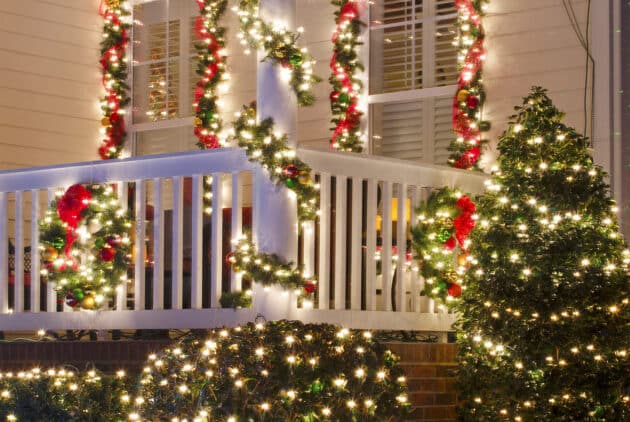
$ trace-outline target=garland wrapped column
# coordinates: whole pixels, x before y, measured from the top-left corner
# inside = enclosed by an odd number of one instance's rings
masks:
[[[458,10],[458,23],[459,33],[457,40],[459,50],[458,57],[459,68],[458,89],[453,99],[452,112],[453,127],[457,137],[448,149],[452,152],[447,162],[454,167],[462,169],[479,169],[478,163],[483,145],[488,141],[482,140],[482,132],[489,130],[489,123],[482,120],[481,113],[482,107],[485,100],[485,93],[482,81],[482,70],[485,59],[484,34],[482,19],[488,0],[455,0],[455,4]]]
[[[126,139],[126,134],[124,114],[124,109],[129,102],[127,81],[128,71],[127,48],[129,41],[128,31],[131,27],[130,21],[131,17],[131,6],[127,0],[102,0],[98,11],[104,20],[100,62],[102,70],[102,83],[106,93],[101,99],[101,108],[104,115],[101,122],[103,127],[104,137],[98,150],[99,156],[103,159],[111,159],[120,158]]]
[[[357,74],[365,68],[359,59],[358,50],[361,45],[359,38],[365,24],[360,19],[361,9],[364,5],[362,0],[332,0],[332,4],[339,9],[335,12],[336,20],[336,27],[332,37],[333,53],[330,63],[332,73],[329,79],[333,89],[330,95],[331,108],[333,115],[332,122],[334,126],[330,144],[333,149],[344,151],[363,152],[363,144],[360,128],[363,113],[359,108],[359,96],[363,85]]]

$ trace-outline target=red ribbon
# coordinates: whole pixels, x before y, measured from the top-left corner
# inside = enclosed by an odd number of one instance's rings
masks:
[[[71,258],[71,248],[76,239],[75,231],[81,219],[81,212],[89,207],[89,202],[92,196],[90,191],[80,184],[75,184],[68,188],[63,196],[59,200],[57,204],[57,212],[60,220],[67,224],[66,235],[66,243],[64,252],[68,258]]]
[[[475,221],[472,217],[476,210],[475,204],[467,195],[462,195],[455,204],[460,210],[460,214],[455,218],[453,222],[455,230],[455,238],[462,248],[465,249],[465,242],[471,232],[475,226]]]
[[[476,79],[478,74],[482,70],[485,53],[483,37],[479,37],[473,44],[468,51],[464,60],[464,64],[459,74],[457,91],[453,99],[452,108],[452,119],[454,130],[459,138],[462,138],[466,144],[467,148],[464,154],[456,161],[454,166],[457,168],[467,169],[475,165],[479,159],[480,155],[481,132],[479,126],[475,120],[469,116],[466,108],[472,101],[461,107],[458,97],[459,92],[463,89],[468,87],[472,81]],[[481,16],[476,10],[472,0],[456,0],[455,4],[460,15],[467,16],[469,21],[481,31]]]

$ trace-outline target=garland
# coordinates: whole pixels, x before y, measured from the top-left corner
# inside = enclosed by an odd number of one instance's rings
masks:
[[[414,248],[417,252],[420,265],[420,273],[425,279],[425,286],[422,294],[440,301],[448,306],[454,304],[456,299],[460,297],[462,292],[462,277],[468,265],[469,257],[467,252],[468,246],[468,236],[475,226],[475,203],[467,196],[455,190],[446,187],[432,193],[428,200],[421,205],[417,211],[419,224],[412,229]]]
[[[244,148],[251,161],[259,163],[262,167],[268,170],[271,178],[276,184],[282,184],[294,192],[297,198],[298,210],[298,220],[303,221],[314,220],[317,214],[318,206],[318,186],[314,184],[312,177],[312,171],[310,167],[296,156],[295,151],[287,146],[286,135],[280,136],[273,133],[273,119],[268,118],[256,124],[256,103],[246,106],[234,123],[235,135],[235,140],[241,148]]]
[[[124,108],[129,102],[128,92],[129,88],[126,82],[128,75],[128,69],[126,51],[129,40],[128,31],[131,27],[130,20],[131,8],[126,0],[101,0],[99,14],[104,18],[103,33],[100,52],[101,56],[100,62],[102,69],[102,83],[105,90],[105,94],[100,101],[104,117],[100,120],[106,134],[98,150],[99,156],[103,159],[112,159],[119,158],[123,149],[126,137],[124,114]]]
[[[362,30],[365,25],[360,19],[359,0],[332,0],[333,5],[340,8],[335,13],[337,26],[333,34],[332,40],[334,51],[330,64],[332,74],[329,79],[333,89],[330,99],[333,116],[332,122],[335,126],[331,140],[331,148],[343,151],[362,152],[363,148],[360,129],[362,113],[358,108],[358,101],[363,85],[356,72],[364,70],[363,64],[359,60],[357,49],[362,44],[359,39]]]
[[[130,262],[131,246],[129,235],[132,224],[128,213],[121,209],[113,188],[109,186],[75,184],[53,201],[44,219],[40,223],[40,240],[44,265],[42,272],[49,282],[55,283],[58,296],[70,306],[90,309],[105,302],[107,298],[112,296],[119,285],[127,280],[127,268]]]
[[[179,343],[151,356],[142,372],[138,393],[135,398],[135,412],[129,415],[129,420],[174,420],[231,422],[242,421],[375,421],[401,420],[410,409],[405,377],[398,357],[375,340],[372,333],[345,329],[329,324],[304,324],[298,321],[281,320],[267,323],[251,323],[233,328],[221,328],[186,338]]]
[[[485,100],[485,93],[482,81],[482,69],[485,58],[484,33],[482,22],[485,6],[489,0],[455,0],[458,11],[458,19],[459,35],[457,39],[459,48],[458,58],[460,71],[457,91],[453,100],[452,111],[453,128],[458,138],[448,148],[452,152],[448,160],[449,164],[459,169],[479,169],[478,163],[481,153],[481,148],[487,141],[481,139],[481,132],[489,130],[489,122],[481,120],[481,110]]]
[[[233,271],[241,273],[246,277],[256,281],[264,286],[279,285],[284,289],[296,291],[301,299],[311,301],[316,290],[316,279],[304,277],[302,269],[296,267],[291,263],[287,263],[281,258],[274,254],[259,253],[247,233],[234,241],[233,251],[226,256],[226,261],[231,264]],[[232,293],[233,298],[228,295],[222,298],[222,306],[227,307],[249,307],[251,303],[251,291]]]
[[[295,33],[282,29],[277,29],[259,17],[259,0],[240,0],[239,4],[235,9],[239,16],[240,26],[239,38],[243,44],[247,44],[254,49],[264,49],[267,55],[264,60],[271,60],[274,65],[280,65],[286,72],[287,79],[296,95],[299,106],[308,106],[314,104],[315,98],[312,89],[313,85],[322,80],[313,74],[312,66],[314,61],[305,48],[299,48],[296,43],[300,33]]]
[[[198,53],[198,66],[196,71],[200,78],[196,85],[194,93],[195,106],[194,132],[198,139],[197,146],[201,149],[212,149],[220,147],[219,134],[222,128],[222,121],[219,114],[217,89],[219,84],[227,75],[225,71],[225,61],[226,57],[222,55],[222,51],[225,46],[224,34],[225,28],[217,24],[224,13],[227,5],[227,0],[196,0],[201,14],[195,20],[195,34],[197,41],[195,47]]]

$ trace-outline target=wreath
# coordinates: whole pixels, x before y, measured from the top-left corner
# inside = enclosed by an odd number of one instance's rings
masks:
[[[126,135],[124,115],[124,109],[130,101],[128,94],[129,86],[127,85],[128,67],[126,56],[129,39],[128,32],[131,28],[130,18],[131,14],[131,7],[126,0],[101,0],[99,12],[104,21],[103,30],[103,39],[101,43],[101,57],[100,62],[102,70],[102,83],[106,93],[101,99],[101,107],[104,117],[100,120],[106,134],[98,150],[101,159],[110,159],[119,158],[124,146]]]
[[[453,99],[452,110],[452,117],[453,127],[457,137],[448,148],[451,152],[448,161],[452,166],[462,169],[479,169],[478,163],[481,153],[482,146],[487,142],[481,138],[481,133],[488,130],[490,126],[489,122],[481,120],[481,110],[485,100],[485,93],[482,81],[482,70],[485,57],[484,37],[485,37],[482,21],[487,0],[456,0],[455,4],[458,10],[458,35],[457,39],[459,63],[459,74],[457,91]]]
[[[329,79],[333,89],[330,95],[331,108],[333,115],[332,122],[335,126],[331,140],[331,147],[336,150],[358,152],[362,152],[363,148],[360,129],[362,113],[358,108],[359,96],[363,85],[356,73],[365,69],[359,59],[358,48],[362,44],[359,39],[362,30],[365,25],[360,19],[359,3],[355,0],[332,0],[332,4],[339,9],[335,12],[336,20],[336,27],[331,40],[334,46],[334,51],[330,63],[331,75]]]
[[[456,190],[443,188],[432,193],[428,199],[417,210],[418,224],[412,228],[414,246],[420,266],[420,272],[426,281],[422,294],[431,298],[436,299],[449,306],[455,303],[462,293],[462,277],[468,265],[469,258],[467,251],[469,242],[468,237],[475,226],[475,203],[467,196]]]
[[[131,255],[131,243],[129,235],[132,224],[128,213],[121,208],[114,189],[107,185],[92,185],[74,184],[56,199],[52,201],[44,219],[40,221],[40,245],[42,259],[44,263],[42,272],[48,281],[54,283],[60,300],[74,308],[92,309],[102,304],[115,293],[117,287],[127,281],[127,271]]]
[[[315,99],[312,89],[313,85],[321,81],[320,77],[314,76],[312,68],[314,61],[306,49],[297,46],[297,41],[299,37],[299,33],[290,32],[285,29],[277,29],[259,17],[259,0],[241,0],[236,10],[239,16],[240,26],[239,38],[253,49],[264,49],[267,55],[264,60],[271,60],[273,64],[282,66],[288,73],[291,87],[296,94],[299,106],[313,105]]]

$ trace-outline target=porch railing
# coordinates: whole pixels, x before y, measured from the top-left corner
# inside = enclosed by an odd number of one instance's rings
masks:
[[[299,239],[299,263],[319,280],[315,300],[311,305],[298,304],[294,293],[260,288],[253,282],[254,296],[252,309],[222,309],[219,302],[222,292],[248,287],[250,283],[230,271],[224,259],[229,250],[230,240],[251,224],[252,210],[266,204],[253,202],[256,172],[242,151],[235,149],[182,153],[104,162],[95,162],[0,172],[0,331],[51,329],[134,329],[199,328],[248,322],[261,315],[268,319],[291,318],[311,322],[330,322],[358,328],[434,331],[447,331],[454,317],[420,294],[423,282],[409,256],[410,224],[415,220],[414,207],[436,187],[456,185],[471,192],[479,192],[484,176],[447,168],[369,156],[300,149],[297,154],[312,167],[320,187],[320,215],[316,221],[305,223]],[[38,222],[57,190],[75,183],[116,183],[122,204],[131,208],[134,216],[134,255],[128,283],[121,287],[107,308],[96,311],[74,310],[58,302],[54,287],[40,278]],[[212,176],[213,209],[209,217],[203,208],[204,180]]]

